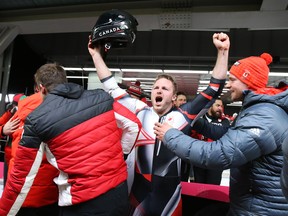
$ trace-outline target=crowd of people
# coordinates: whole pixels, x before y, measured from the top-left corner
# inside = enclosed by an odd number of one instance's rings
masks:
[[[275,87],[268,87],[269,65],[272,61],[271,55],[265,52],[260,56],[252,56],[236,61],[229,70],[228,80],[226,84],[230,44],[229,36],[224,33],[216,33],[212,35],[212,40],[218,55],[208,87],[190,101],[184,92],[178,92],[177,84],[172,76],[163,73],[156,77],[151,94],[151,107],[144,101],[139,81],[126,89],[121,88],[105,63],[105,42],[116,47],[118,38],[110,38],[103,43],[103,37],[97,38],[97,25],[88,40],[88,51],[95,66],[99,78],[103,85],[103,89],[86,90],[80,85],[68,82],[65,70],[57,63],[47,63],[40,67],[34,75],[35,93],[25,98],[15,98],[17,104],[9,108],[1,120],[1,136],[9,136],[11,146],[7,167],[7,179],[0,202],[0,215],[36,216],[51,215],[72,216],[103,215],[120,216],[171,215],[178,216],[182,215],[181,181],[193,173],[195,182],[214,184],[220,184],[222,170],[230,169],[230,207],[227,215],[267,215],[283,216],[288,214],[288,84],[284,82]],[[243,101],[243,106],[235,119],[231,122],[225,118],[223,102],[219,97],[225,84],[230,91],[232,101]],[[122,11],[112,10],[102,16],[100,21],[115,27],[114,19],[122,23],[138,25],[133,16]],[[130,33],[130,44],[135,40],[135,25],[130,31],[122,30],[124,35]]]
[[[191,134],[192,129],[191,124],[197,114],[214,98],[218,97],[225,83],[228,61],[228,53],[230,44],[228,35],[221,33],[214,33],[213,40],[215,46],[218,51],[217,59],[209,86],[193,100],[182,105],[180,110],[173,105],[176,99],[177,85],[171,76],[164,74],[158,75],[154,83],[151,95],[152,108],[134,98],[128,97],[124,89],[119,88],[115,79],[104,62],[99,47],[94,47],[90,40],[88,47],[97,71],[97,74],[104,86],[104,89],[112,95],[118,101],[135,113],[142,124],[142,128],[134,149],[135,154],[127,159],[133,161],[134,169],[133,175],[129,176],[134,178],[133,183],[130,194],[130,204],[129,215],[182,215],[181,204],[181,177],[180,173],[181,169],[181,159],[165,147],[155,136],[153,129],[155,122],[163,122],[168,121],[175,127],[187,134]]]
[[[276,88],[267,87],[269,71],[268,65],[272,62],[272,58],[269,54],[265,53],[260,56],[253,56],[236,61],[230,69],[229,78],[228,82],[225,86],[231,91],[231,99],[234,101],[243,101],[242,109],[230,128],[217,125],[209,124],[203,121],[198,125],[203,135],[211,138],[216,141],[210,142],[204,141],[192,138],[173,128],[167,123],[156,122],[154,129],[158,139],[162,141],[165,146],[181,158],[185,158],[190,161],[193,165],[203,168],[210,169],[226,169],[230,168],[230,207],[228,215],[286,215],[288,210],[288,204],[282,192],[280,183],[282,166],[283,168],[283,157],[282,146],[287,145],[288,114],[287,85],[283,83]]]

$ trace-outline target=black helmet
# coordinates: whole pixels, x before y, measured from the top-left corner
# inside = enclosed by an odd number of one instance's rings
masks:
[[[115,48],[123,48],[133,43],[136,37],[136,34],[138,22],[132,15],[125,11],[114,9],[103,13],[100,15],[95,25],[92,30],[91,36],[92,44],[95,45],[102,44],[100,45],[105,45],[106,49]]]

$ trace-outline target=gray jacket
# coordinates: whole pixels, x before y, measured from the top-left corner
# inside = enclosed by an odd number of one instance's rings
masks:
[[[167,131],[163,140],[169,149],[182,158],[190,160],[192,164],[205,168],[217,168],[226,169],[231,168],[230,185],[230,208],[229,215],[259,215],[288,216],[288,204],[282,192],[280,182],[280,178],[283,161],[283,154],[281,148],[281,144],[288,145],[288,89],[287,91],[274,95],[259,95],[249,91],[244,92],[245,96],[242,108],[235,122],[219,140],[212,142],[206,142],[194,139],[175,129],[171,129]]]

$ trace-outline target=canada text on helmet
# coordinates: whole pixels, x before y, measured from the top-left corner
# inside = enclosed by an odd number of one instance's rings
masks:
[[[113,9],[114,10],[107,11],[101,14],[98,19],[92,30],[91,37],[92,45],[96,46],[98,45],[102,45],[106,46],[108,43],[111,48],[124,48],[130,45],[135,41],[136,37],[137,27],[138,23],[135,17],[123,10]]]

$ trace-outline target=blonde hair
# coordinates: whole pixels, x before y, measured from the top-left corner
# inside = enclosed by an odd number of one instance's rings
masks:
[[[168,80],[172,82],[171,83],[173,84],[173,93],[176,94],[178,88],[177,84],[175,80],[172,76],[165,74],[161,74],[157,76],[155,81],[154,83],[160,79],[161,79],[163,78]]]

